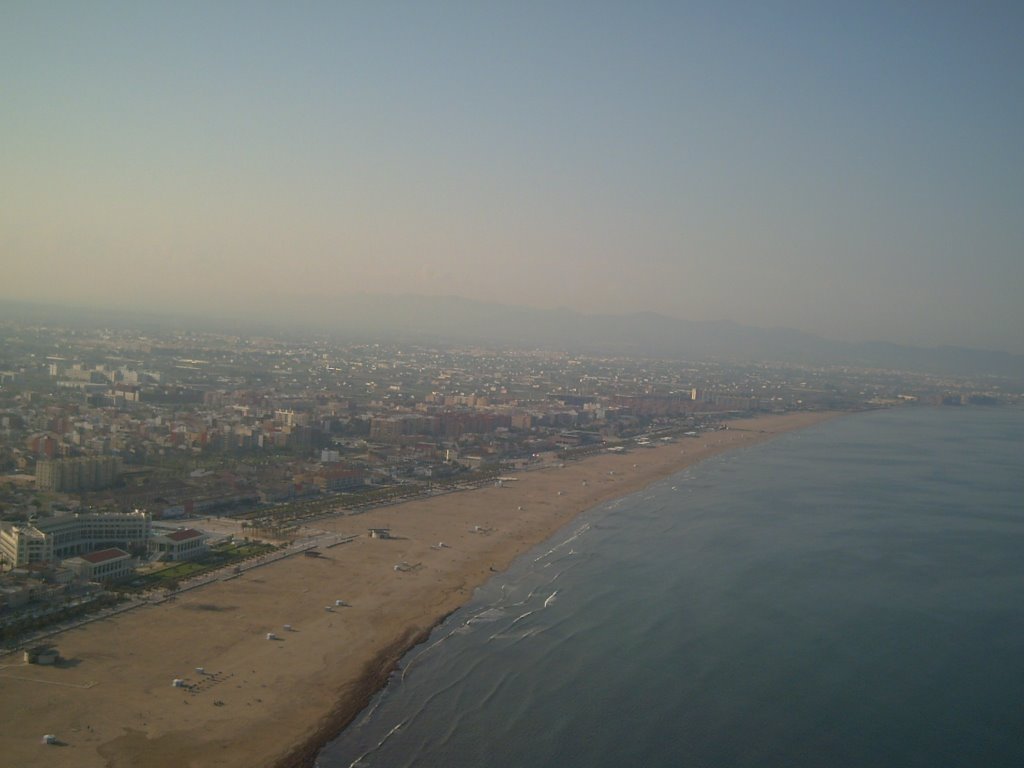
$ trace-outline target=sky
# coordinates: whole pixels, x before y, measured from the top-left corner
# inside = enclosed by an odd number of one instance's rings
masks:
[[[844,341],[883,340],[928,346],[950,344],[1024,352],[1024,7],[1020,3],[548,2],[53,2],[6,0],[0,6],[0,299],[207,312],[301,297],[330,297],[356,293],[450,295],[506,304],[607,313],[652,311],[683,318],[802,329]]]

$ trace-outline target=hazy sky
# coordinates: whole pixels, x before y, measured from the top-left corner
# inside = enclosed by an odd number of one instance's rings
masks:
[[[457,295],[512,304],[613,312],[653,310],[674,316],[800,328],[838,339],[960,344],[1024,351],[1024,4],[922,2],[836,3],[362,2],[5,2],[0,3],[0,297],[116,306],[223,307],[264,302],[273,294],[416,293]]]

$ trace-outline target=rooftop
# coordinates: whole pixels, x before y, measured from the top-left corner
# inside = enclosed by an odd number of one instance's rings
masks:
[[[107,548],[109,549],[99,550],[94,552],[81,555],[81,559],[93,564],[97,564],[122,557],[126,557],[130,554],[118,548]]]
[[[192,539],[203,535],[201,532],[195,529],[185,529],[181,530],[175,531],[166,534],[166,538],[174,541],[182,541]]]

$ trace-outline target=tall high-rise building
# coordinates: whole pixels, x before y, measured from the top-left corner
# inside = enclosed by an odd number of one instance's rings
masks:
[[[120,461],[117,457],[103,456],[87,456],[68,459],[58,459],[36,462],[36,487],[41,490],[60,492],[70,492],[97,490],[113,485],[120,473]]]

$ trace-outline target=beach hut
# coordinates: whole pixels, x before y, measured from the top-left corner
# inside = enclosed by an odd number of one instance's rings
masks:
[[[276,635],[272,632],[268,632],[266,635],[266,639],[269,641],[278,639]]]
[[[56,663],[60,658],[57,649],[51,646],[45,645],[39,645],[24,651],[23,656],[24,661],[29,664],[51,665]]]
[[[184,679],[176,678],[172,680],[172,687],[179,688],[185,687],[185,683]]]
[[[41,743],[45,745],[55,745],[59,743],[59,742],[55,734],[46,734],[42,736]]]

